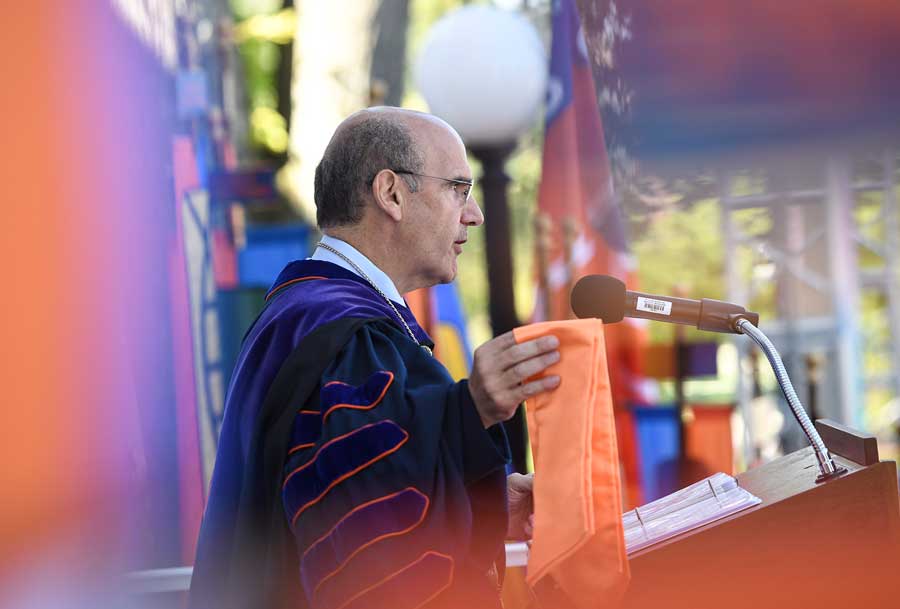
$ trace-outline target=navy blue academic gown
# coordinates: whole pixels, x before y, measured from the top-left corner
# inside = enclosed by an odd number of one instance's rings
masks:
[[[503,561],[503,538],[507,527],[505,467],[510,451],[501,425],[484,430],[465,381],[455,383],[441,364],[413,342],[383,298],[358,276],[328,262],[306,260],[288,264],[267,297],[267,305],[245,338],[229,390],[213,478],[201,532],[191,589],[191,604],[195,609],[308,607],[318,609],[449,607],[499,607],[496,580],[486,575],[496,561]],[[431,342],[407,308],[398,307],[420,343]]]

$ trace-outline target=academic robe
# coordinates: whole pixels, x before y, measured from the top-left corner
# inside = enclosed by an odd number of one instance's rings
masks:
[[[195,609],[308,607],[312,609],[499,607],[497,579],[487,576],[497,561],[502,563],[507,525],[505,467],[510,453],[502,425],[484,429],[465,381],[454,382],[442,365],[411,339],[383,298],[362,278],[330,262],[306,260],[289,263],[268,294],[266,307],[246,335],[229,390],[211,487],[200,535],[191,588],[191,606]],[[396,306],[421,343],[432,344],[407,307]]]

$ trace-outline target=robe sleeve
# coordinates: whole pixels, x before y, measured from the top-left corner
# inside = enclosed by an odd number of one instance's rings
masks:
[[[504,489],[491,495],[491,508],[503,518],[493,518],[491,536],[502,547],[506,516],[504,467],[509,460],[509,447],[501,424],[484,429],[465,381],[454,382],[442,365],[390,324],[375,321],[360,328],[322,377],[316,399],[297,407],[292,440],[284,469],[283,500],[285,515],[296,540],[302,585],[307,603],[314,608],[331,609],[418,606],[442,594],[463,572],[484,568],[485,556],[474,556],[486,544],[472,507],[485,504],[472,496],[472,489],[502,484]],[[473,539],[473,530],[478,530],[480,539]]]

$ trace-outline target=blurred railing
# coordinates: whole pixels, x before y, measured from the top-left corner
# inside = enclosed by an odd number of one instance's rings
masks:
[[[146,594],[151,594],[188,591],[192,572],[192,566],[180,567],[139,571],[130,573],[125,576],[125,587],[128,593],[133,595]],[[521,567],[527,565],[528,548],[525,542],[506,543],[506,561],[507,567]]]

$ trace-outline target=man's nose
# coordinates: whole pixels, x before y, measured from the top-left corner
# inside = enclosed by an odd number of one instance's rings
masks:
[[[474,195],[470,195],[470,196],[466,203],[460,223],[470,226],[479,226],[483,224],[484,218],[482,211]]]

